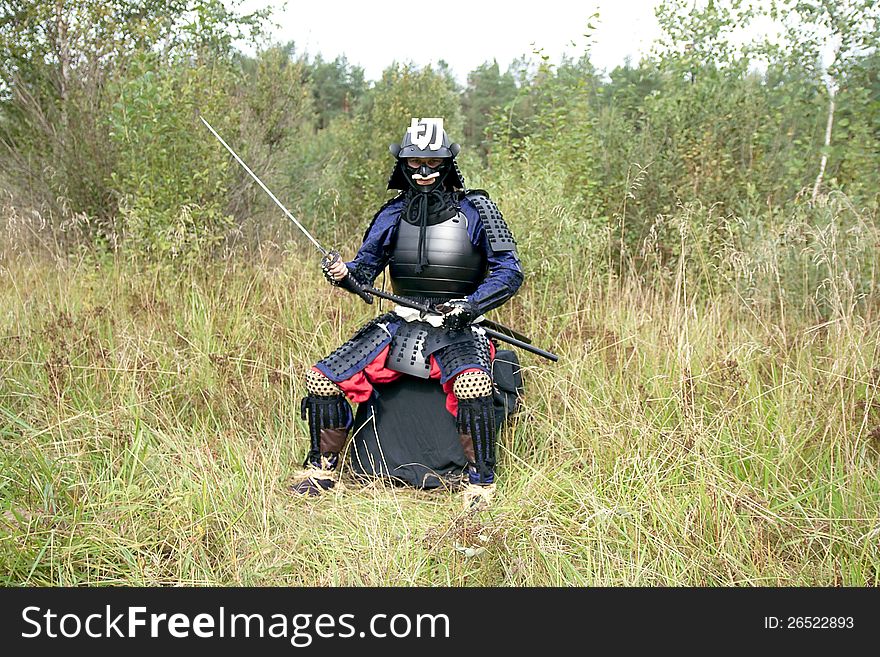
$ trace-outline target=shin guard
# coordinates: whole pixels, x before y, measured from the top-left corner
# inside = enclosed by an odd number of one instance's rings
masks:
[[[339,454],[342,450],[353,422],[351,408],[343,395],[320,396],[311,394],[303,398],[301,405],[301,418],[308,421],[310,441],[310,451],[303,466],[329,470],[335,469]]]
[[[458,432],[463,435],[469,435],[473,445],[474,455],[474,462],[469,472],[470,483],[485,485],[491,484],[494,480],[496,429],[493,396],[488,396],[465,399],[459,399],[457,418]]]

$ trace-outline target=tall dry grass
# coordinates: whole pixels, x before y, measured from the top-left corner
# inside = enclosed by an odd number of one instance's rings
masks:
[[[275,248],[187,270],[151,268],[81,256],[50,261],[7,250],[0,275],[0,581],[7,585],[632,585],[877,585],[880,560],[880,372],[873,222],[840,199],[825,198],[825,206],[769,217],[758,238],[736,230],[735,221],[692,206],[661,220],[679,227],[678,254],[661,253],[646,239],[641,253],[623,252],[631,272],[622,278],[587,260],[603,250],[559,258],[561,236],[520,226],[527,284],[496,316],[562,356],[556,366],[524,353],[526,390],[521,413],[501,435],[498,496],[490,511],[467,513],[455,492],[421,491],[353,481],[316,501],[291,497],[285,490],[307,447],[306,430],[298,414],[305,368],[341,342],[376,310],[323,283],[311,254]],[[503,197],[507,216],[518,216],[519,197]],[[534,216],[561,216],[563,209],[538,207]],[[652,252],[654,277],[639,275]],[[729,224],[720,242],[714,221]]]

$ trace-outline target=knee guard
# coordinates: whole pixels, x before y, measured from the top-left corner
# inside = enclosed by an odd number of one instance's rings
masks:
[[[306,375],[306,386],[310,395],[319,396],[324,396],[343,395],[342,391],[337,384],[333,382],[321,373],[311,368]]]
[[[344,446],[349,430],[353,423],[351,408],[338,386],[319,373],[312,370],[307,376],[307,386],[309,393],[301,402],[301,417],[308,422],[310,441],[310,451],[303,466],[330,470],[335,469],[339,454]]]
[[[453,392],[456,398],[460,400],[491,396],[493,392],[492,381],[490,377],[487,373],[480,371],[473,371],[471,372],[465,372],[457,376],[453,384]]]

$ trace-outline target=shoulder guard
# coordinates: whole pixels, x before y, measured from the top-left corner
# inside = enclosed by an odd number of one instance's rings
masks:
[[[398,200],[403,197],[404,193],[401,192],[389,199],[378,209],[372,218],[367,228],[364,233],[362,240],[366,240],[376,220],[384,210]]]
[[[487,235],[490,246],[495,252],[510,251],[516,251],[516,243],[498,207],[489,197],[486,191],[477,189],[468,191],[465,196],[477,209]]]

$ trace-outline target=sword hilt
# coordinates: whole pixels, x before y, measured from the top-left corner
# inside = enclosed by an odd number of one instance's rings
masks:
[[[368,304],[373,304],[373,298],[358,282],[350,272],[343,279],[339,280],[331,279],[333,283],[359,296]],[[321,265],[326,275],[330,278],[328,271],[330,267],[341,259],[339,252],[335,250],[331,250],[325,254],[321,261]]]
[[[354,278],[350,273],[341,282],[342,286],[358,295],[368,304],[373,304],[373,298]]]

